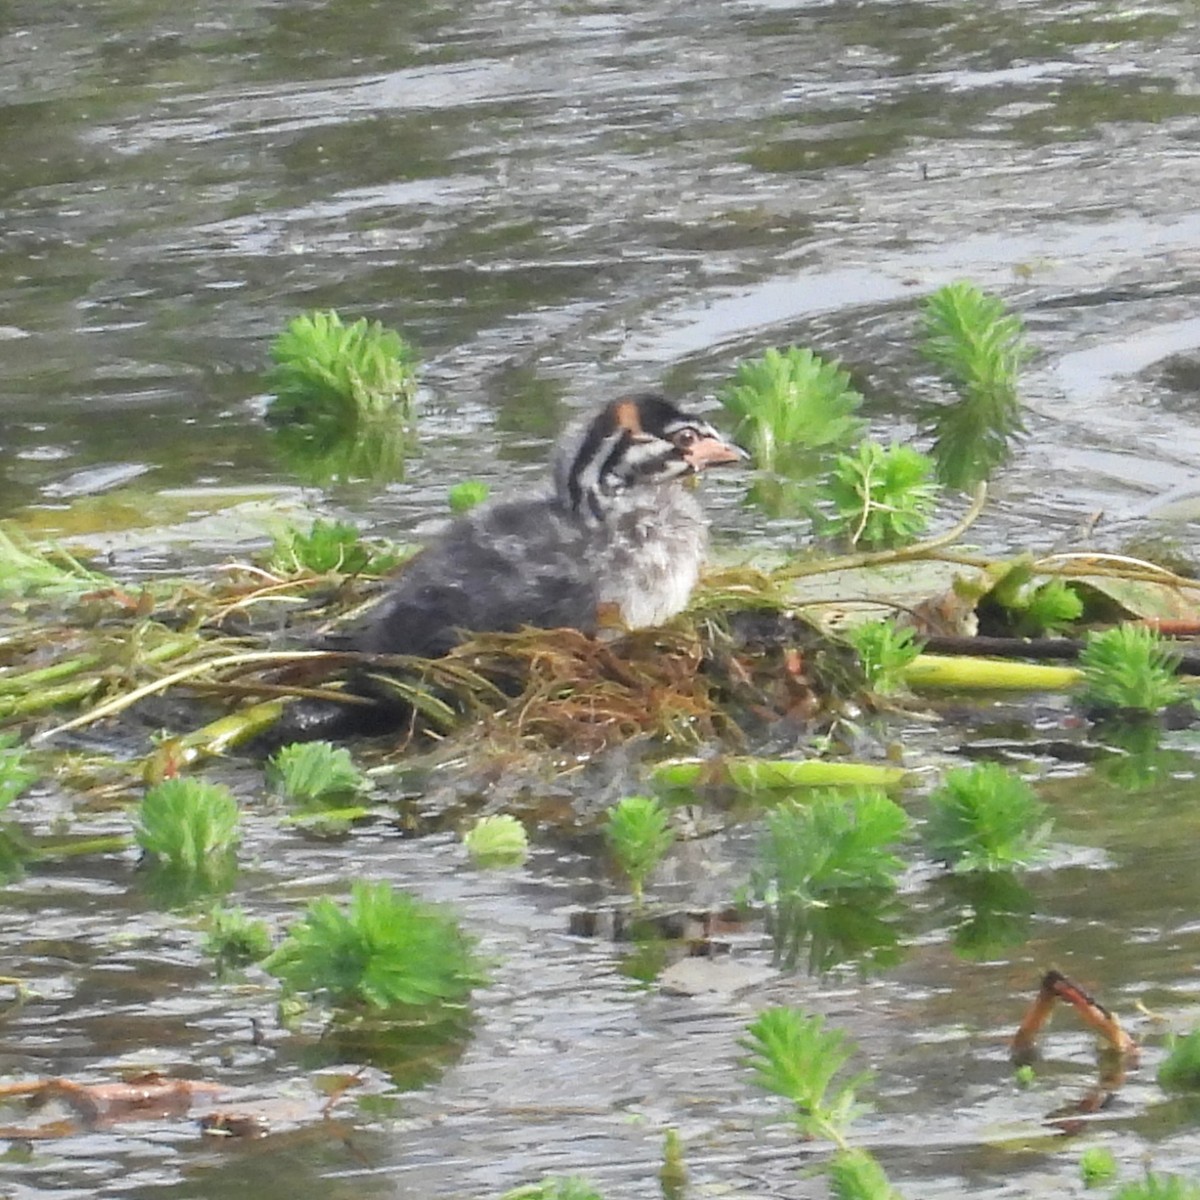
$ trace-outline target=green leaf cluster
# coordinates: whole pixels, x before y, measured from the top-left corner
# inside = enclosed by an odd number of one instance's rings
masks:
[[[321,575],[334,573],[348,575],[364,573],[381,574],[395,566],[405,556],[394,548],[373,546],[363,541],[357,529],[347,524],[316,519],[307,533],[290,527],[276,535],[266,564],[269,570],[288,575],[306,572]]]
[[[1182,700],[1187,692],[1175,673],[1179,656],[1157,632],[1145,626],[1133,624],[1122,624],[1103,631],[1091,632],[1078,661],[1083,674],[1082,700],[1086,705],[1108,709],[1121,709],[1152,713]]]
[[[1113,1195],[1112,1200],[1200,1200],[1200,1183],[1193,1182],[1178,1176],[1147,1173],[1143,1179],[1125,1184]]]
[[[958,392],[956,401],[933,409],[929,421],[934,438],[933,452],[940,482],[953,489],[968,489],[985,480],[1009,458],[1011,441],[1024,432],[1017,386],[1019,371],[1028,355],[1021,318],[1008,313],[1001,301],[966,282],[948,284],[928,297],[923,314],[923,354]]]
[[[321,807],[355,796],[366,788],[367,782],[347,749],[324,741],[313,741],[285,745],[268,761],[267,776],[273,790],[295,803],[308,808]]]
[[[602,1195],[584,1179],[573,1177],[546,1179],[537,1184],[525,1185],[504,1193],[500,1200],[603,1200]]]
[[[904,863],[887,849],[906,836],[910,824],[904,810],[879,789],[861,788],[842,791],[816,791],[806,803],[788,799],[766,815],[766,836],[750,881],[751,894],[769,903],[793,900],[817,905],[848,889],[892,889]]]
[[[852,545],[876,549],[895,548],[911,542],[926,530],[936,502],[936,487],[931,481],[934,468],[933,459],[909,446],[897,445],[885,447],[875,441],[863,441],[853,451],[837,456],[826,486],[826,494],[835,509],[828,522],[835,535],[843,536]]]
[[[995,579],[985,597],[1003,609],[1015,635],[1025,637],[1057,634],[1082,617],[1085,607],[1079,593],[1065,580],[1051,579],[1039,585],[1033,582],[1035,573],[1032,557],[1026,553],[1008,562],[993,564],[987,574]]]
[[[285,939],[262,965],[292,992],[323,993],[335,1008],[394,1009],[400,1007],[423,1009],[465,1002],[473,987],[485,981],[471,942],[452,916],[384,883],[356,882],[346,906],[326,897],[310,902],[304,915],[291,927]]]
[[[0,811],[2,811],[16,799],[24,790],[38,778],[38,772],[28,764],[26,751],[15,734],[0,734]]]
[[[448,494],[448,501],[451,512],[459,516],[477,506],[488,498],[490,488],[488,484],[480,480],[473,479],[461,481],[450,488]]]
[[[848,631],[846,637],[857,653],[870,689],[881,696],[905,690],[903,675],[904,670],[921,652],[922,646],[911,627],[901,626],[890,620],[880,620],[861,624]]]
[[[362,318],[346,326],[336,311],[316,311],[294,318],[272,344],[270,352],[273,363],[266,382],[275,395],[270,414],[275,420],[310,421],[319,413],[349,425],[359,420],[385,415],[398,408],[401,416],[408,417],[416,388],[416,353],[398,333]]]
[[[227,787],[193,778],[175,777],[156,784],[147,791],[135,814],[134,839],[147,853],[178,871],[190,874],[203,874],[235,847],[238,840],[239,809],[236,800]]]
[[[783,352],[769,348],[760,358],[738,364],[733,379],[719,394],[719,400],[737,421],[732,436],[749,449],[759,470],[787,473],[799,452],[815,448],[848,446],[859,437],[864,423],[855,416],[863,397],[851,386],[849,374],[835,362],[825,362],[810,350],[792,347]]]
[[[831,1192],[835,1200],[900,1200],[900,1194],[891,1184],[879,1163],[871,1154],[860,1149],[841,1150],[833,1157],[828,1168]]]
[[[1114,1155],[1106,1146],[1089,1146],[1080,1155],[1080,1175],[1085,1188],[1093,1188],[1107,1183],[1113,1180],[1117,1173],[1117,1164]]]
[[[636,900],[640,902],[646,879],[674,844],[674,835],[666,808],[656,798],[643,796],[628,796],[609,809],[605,830],[606,839],[620,870],[629,880]]]
[[[0,526],[0,596],[11,597],[52,596],[74,596],[87,591],[114,586],[111,578],[88,568],[64,550],[56,548],[46,549],[35,546],[15,528]]]
[[[1167,1055],[1158,1069],[1157,1078],[1159,1085],[1168,1091],[1200,1091],[1200,1028],[1182,1036],[1172,1035],[1167,1040]]]
[[[496,814],[480,818],[476,823],[463,837],[464,844],[473,862],[486,867],[516,866],[524,862],[529,853],[529,841],[525,828],[518,819],[510,814]]]
[[[266,921],[250,918],[243,909],[214,906],[208,914],[203,949],[223,967],[239,966],[262,960],[271,952],[271,936]]]
[[[930,812],[925,828],[925,839],[932,853],[947,862],[955,872],[1003,871],[1026,865],[1039,855],[1053,825],[1033,788],[1020,776],[997,763],[985,762],[948,771],[937,789],[929,797]]]
[[[777,1006],[763,1011],[748,1027],[739,1044],[750,1053],[747,1062],[759,1086],[793,1103],[793,1119],[805,1136],[831,1138],[845,1150],[844,1135],[852,1120],[865,1109],[857,1100],[856,1090],[870,1077],[865,1073],[834,1083],[857,1049],[842,1032],[826,1028],[821,1016],[808,1016],[796,1007]]]

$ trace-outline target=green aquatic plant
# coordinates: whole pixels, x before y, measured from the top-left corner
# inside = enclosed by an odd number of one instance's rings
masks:
[[[826,484],[825,494],[835,510],[827,523],[831,531],[854,546],[876,549],[888,549],[906,545],[922,534],[927,527],[936,503],[936,488],[932,481],[934,466],[933,459],[909,446],[901,445],[883,446],[875,441],[865,441],[852,451],[838,455]]]
[[[408,418],[417,386],[415,350],[397,333],[363,317],[346,326],[336,311],[314,311],[294,318],[271,345],[270,353],[274,364],[266,380],[275,397],[270,409],[273,420],[308,422],[316,414],[331,415],[347,425],[364,418],[395,414]]]
[[[930,813],[925,827],[925,839],[933,855],[947,862],[955,872],[1004,871],[1027,865],[1039,856],[1052,826],[1046,809],[1033,789],[1022,777],[998,764],[987,762],[948,771],[929,798]]]
[[[404,553],[394,547],[373,545],[363,541],[357,529],[347,524],[316,519],[308,532],[289,527],[276,534],[265,565],[273,572],[290,575],[304,573],[323,575],[334,573],[348,575],[364,573],[379,574],[386,572],[403,559]]]
[[[672,1127],[665,1130],[663,1150],[663,1161],[659,1173],[659,1178],[664,1200],[685,1200],[688,1177],[684,1155],[683,1142],[677,1129]]]
[[[1080,1157],[1079,1167],[1081,1180],[1085,1188],[1091,1189],[1108,1183],[1115,1179],[1118,1169],[1116,1160],[1111,1150],[1102,1146],[1090,1146],[1083,1151]]]
[[[849,375],[837,363],[824,361],[808,349],[792,347],[782,352],[769,348],[760,358],[739,363],[731,381],[719,392],[718,398],[735,420],[733,437],[750,450],[757,473],[749,497],[774,515],[793,515],[811,510],[818,494],[814,482],[830,454],[849,447],[861,434],[864,424],[855,414],[863,398],[851,385]]]
[[[766,837],[760,849],[758,863],[751,873],[751,891],[758,899],[777,904],[792,901],[813,905],[848,889],[892,889],[904,863],[889,849],[906,836],[910,824],[904,810],[880,790],[861,787],[840,792],[818,790],[806,801],[786,800],[766,814]]]
[[[208,913],[205,923],[205,936],[202,943],[203,950],[216,960],[219,969],[242,966],[262,960],[272,951],[270,930],[265,921],[249,917],[243,909],[214,906]]]
[[[1090,707],[1153,713],[1182,700],[1187,692],[1175,673],[1179,656],[1161,635],[1146,626],[1134,624],[1122,624],[1106,630],[1090,633],[1079,660],[1083,676],[1081,700]]]
[[[1111,1200],[1200,1200],[1200,1184],[1175,1175],[1161,1175],[1148,1172],[1143,1179],[1124,1184],[1113,1195]]]
[[[583,1178],[572,1177],[570,1178],[548,1178],[536,1184],[526,1185],[507,1191],[502,1195],[501,1200],[603,1200],[602,1194]]]
[[[147,791],[136,812],[134,820],[134,838],[146,853],[178,872],[202,875],[233,850],[238,840],[239,811],[237,801],[227,787],[193,778],[177,777],[156,784]]]
[[[858,1099],[858,1090],[871,1078],[869,1073],[838,1079],[857,1050],[841,1031],[826,1028],[822,1017],[805,1015],[799,1008],[779,1006],[763,1011],[738,1042],[749,1054],[747,1061],[759,1086],[791,1102],[792,1118],[802,1136],[830,1141],[837,1149],[828,1166],[831,1187],[837,1200],[896,1200],[897,1195],[877,1161],[867,1153],[850,1145],[846,1133],[856,1117],[867,1109]]]
[[[1017,386],[1020,369],[1028,354],[1021,318],[1007,312],[1002,301],[963,281],[940,288],[927,299],[922,316],[923,334],[922,353],[958,392],[957,401],[936,407],[929,415],[938,480],[953,489],[971,489],[983,481],[1008,460],[1012,441],[1024,432]]]
[[[326,807],[356,796],[367,788],[367,780],[355,764],[349,750],[324,741],[313,741],[286,745],[272,756],[267,766],[267,777],[272,789],[294,803],[306,808]]]
[[[877,620],[856,626],[847,632],[846,638],[857,652],[870,690],[880,695],[888,695],[905,690],[904,669],[921,653],[922,645],[911,627],[901,626],[890,620]]]
[[[1200,1091],[1200,1028],[1185,1035],[1170,1035],[1167,1041],[1167,1055],[1159,1067],[1156,1077],[1160,1086],[1168,1091]]]
[[[451,915],[385,883],[355,882],[348,903],[342,906],[329,897],[315,898],[263,965],[291,993],[323,994],[334,1008],[389,1010],[399,1007],[421,1009],[461,1005],[485,978],[471,942]]]
[[[459,482],[450,488],[448,494],[448,502],[452,513],[458,515],[466,512],[485,501],[490,493],[490,486],[483,481],[471,479]]]
[[[674,844],[674,836],[667,811],[656,798],[641,796],[628,796],[609,809],[605,830],[606,839],[619,868],[628,879],[636,902],[641,903],[646,879]]]
[[[26,750],[20,743],[16,734],[0,734],[0,812],[7,807],[38,778],[38,771],[29,764]]]
[[[113,586],[113,579],[87,567],[61,548],[38,548],[13,526],[0,526],[0,597],[75,596],[81,593]]]
[[[473,862],[480,866],[489,867],[517,866],[524,862],[529,853],[529,840],[524,827],[517,818],[509,814],[498,814],[480,818],[476,823],[463,837],[463,843]]]
[[[1082,617],[1084,609],[1082,598],[1067,582],[1054,578],[1031,590],[1025,598],[1024,609],[1018,615],[1016,630],[1018,635],[1028,637],[1059,634]]]
[[[766,815],[766,833],[748,884],[748,895],[765,906],[766,927],[772,938],[775,961],[791,969],[807,945],[811,970],[823,971],[851,957],[867,962],[885,962],[893,956],[898,937],[890,922],[889,899],[903,864],[890,848],[907,834],[909,822],[905,812],[880,790],[861,788],[838,792],[816,792],[808,802],[785,800]]]
[[[863,428],[863,422],[855,416],[863,398],[851,385],[849,374],[835,362],[825,362],[810,350],[792,347],[783,352],[770,348],[758,359],[740,362],[730,383],[719,394],[719,400],[736,420],[733,437],[749,449],[758,469],[785,472],[798,452],[821,447],[841,448],[852,444]]]

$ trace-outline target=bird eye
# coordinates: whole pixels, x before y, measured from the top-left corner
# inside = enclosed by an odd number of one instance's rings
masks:
[[[695,429],[691,427],[684,427],[679,430],[673,435],[672,440],[675,446],[682,450],[689,449],[699,438],[699,432]]]

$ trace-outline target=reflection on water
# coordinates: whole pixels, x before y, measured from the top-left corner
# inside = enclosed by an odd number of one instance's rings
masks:
[[[1195,9],[1183,3],[842,3],[590,0],[561,8],[522,0],[335,0],[322,4],[84,0],[64,6],[14,0],[0,12],[0,515],[107,493],[116,509],[152,510],[141,487],[207,490],[325,480],[276,447],[261,418],[267,344],[298,311],[328,307],[381,320],[413,338],[427,362],[417,455],[382,497],[353,497],[353,515],[399,537],[444,508],[448,483],[471,476],[503,492],[541,481],[549,441],[573,411],[627,387],[658,383],[711,395],[744,353],[795,342],[848,362],[883,433],[908,429],[924,387],[911,347],[916,299],[962,275],[1003,293],[1025,315],[1038,356],[1027,376],[1033,434],[980,535],[994,546],[1046,546],[1093,511],[1130,512],[1192,479],[1200,453],[1186,370],[1165,368],[1196,350]],[[798,1002],[848,1029],[880,1072],[879,1108],[864,1132],[908,1194],[935,1197],[1073,1189],[1074,1159],[1040,1121],[1095,1072],[1086,1034],[1052,1029],[1037,1097],[1013,1095],[1002,1041],[1043,969],[1058,964],[1124,1014],[1148,991],[1164,1009],[1196,1002],[1195,747],[1170,734],[1162,746],[1128,743],[1093,772],[1047,761],[1059,841],[1083,854],[1016,880],[913,882],[903,898],[916,930],[898,941],[889,914],[846,905],[795,936],[799,959],[830,974],[779,975],[751,993],[680,997],[633,986],[611,945],[569,937],[565,911],[593,895],[580,860],[544,859],[502,880],[463,871],[452,844],[359,829],[345,846],[258,834],[236,898],[281,917],[307,888],[333,887],[350,873],[395,880],[461,907],[499,963],[470,1044],[430,1062],[434,1085],[405,1097],[399,1118],[370,1096],[351,1104],[349,1126],[286,1127],[262,1143],[212,1148],[183,1126],[155,1124],[32,1150],[5,1168],[32,1195],[491,1196],[545,1172],[593,1174],[608,1197],[642,1197],[659,1164],[661,1127],[679,1126],[696,1188],[754,1197],[796,1195],[803,1154],[746,1087],[735,1038],[761,1004]],[[221,1077],[274,1094],[307,1074],[249,1036],[252,1020],[274,1030],[271,996],[252,975],[232,993],[213,982],[185,919],[154,910],[119,854],[58,864],[31,862],[6,892],[11,970],[30,994],[0,1015],[0,1045],[12,1071],[110,1077],[132,1064]],[[1146,1024],[1147,1066],[1093,1122],[1122,1152],[1195,1173],[1194,1115],[1162,1101],[1151,1079],[1160,1034]],[[718,536],[769,539],[730,482],[714,481]],[[337,473],[399,466],[389,439],[370,437]],[[850,944],[852,957],[881,945],[885,968],[865,983],[832,967]],[[658,965],[650,945],[626,970],[647,979]],[[744,866],[735,834],[712,855]],[[17,875],[23,850],[9,842],[0,869]]]

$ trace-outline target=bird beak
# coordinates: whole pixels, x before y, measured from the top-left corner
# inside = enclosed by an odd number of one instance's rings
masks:
[[[684,453],[685,460],[694,471],[699,471],[707,467],[741,461],[749,457],[748,453],[739,447],[716,436],[702,437],[692,443]]]

